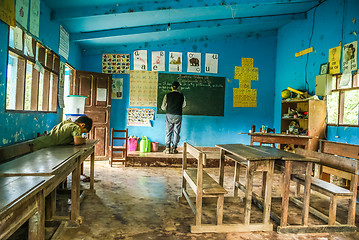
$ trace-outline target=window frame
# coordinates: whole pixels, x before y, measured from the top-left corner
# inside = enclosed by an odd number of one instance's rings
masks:
[[[5,112],[28,113],[40,112],[43,113],[57,113],[57,106],[58,102],[57,98],[58,92],[59,68],[60,62],[60,56],[37,40],[30,35],[32,40],[31,46],[33,51],[33,57],[29,56],[25,51],[25,34],[29,34],[26,30],[22,29],[22,37],[23,47],[21,51],[15,47],[10,46],[10,33],[16,28],[10,27],[8,29],[7,46],[7,54],[6,67],[9,63],[9,55],[16,57],[18,62],[18,66],[16,70],[16,86],[15,109],[8,109],[7,100],[7,91],[9,79],[8,78],[8,66],[6,72],[5,99]],[[25,110],[26,82],[27,69],[28,65],[32,66],[31,86],[30,109]],[[39,110],[39,92],[40,72],[35,69],[36,61],[40,62],[40,63],[44,69],[44,86],[43,84],[42,108]],[[52,89],[49,89],[50,85],[49,82],[52,78]],[[19,67],[19,60],[23,61],[21,65]],[[51,98],[48,93],[52,93]],[[48,108],[51,104],[51,109]]]
[[[358,118],[358,124],[345,124],[343,123],[344,119],[344,113],[345,97],[345,93],[346,91],[359,90],[358,72],[354,72],[353,74],[352,72],[352,77],[351,86],[346,88],[338,88],[342,74],[343,73],[337,74],[333,74],[332,77],[335,78],[335,89],[332,89],[332,92],[337,92],[339,93],[338,100],[338,111],[337,109],[338,116],[337,123],[327,123],[328,126],[332,126],[351,127],[359,127],[359,115]]]

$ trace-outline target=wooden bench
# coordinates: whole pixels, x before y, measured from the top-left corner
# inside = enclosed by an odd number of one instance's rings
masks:
[[[329,226],[340,225],[336,220],[337,199],[349,199],[350,202],[348,211],[347,224],[342,224],[335,230],[340,231],[355,231],[355,220],[356,202],[358,178],[357,172],[358,174],[359,165],[357,160],[339,156],[307,150],[297,148],[295,153],[308,157],[320,159],[319,160],[318,164],[345,172],[351,176],[350,190],[314,177],[312,177],[311,189],[330,197],[329,217],[317,211],[313,211],[318,217],[327,222]],[[297,193],[300,189],[300,185],[304,185],[304,176],[300,175],[292,175],[292,180],[297,183]]]
[[[210,175],[203,170],[203,167],[206,163],[206,154],[191,145],[185,142],[183,148],[182,171],[182,176],[181,197],[184,196],[191,208],[195,215],[196,220],[194,225],[191,226],[191,232],[194,233],[206,232],[214,226],[222,225],[223,219],[223,214],[224,196],[227,192],[224,188],[217,183]],[[211,224],[202,225],[202,198],[214,197],[217,198],[217,225]],[[187,168],[187,153],[191,154],[191,155],[197,159],[197,168]],[[196,196],[195,205],[189,195],[187,189],[187,183],[191,188],[194,192]],[[211,231],[216,232],[215,227]]]

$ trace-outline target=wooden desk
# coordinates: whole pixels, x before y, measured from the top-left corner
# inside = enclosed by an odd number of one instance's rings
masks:
[[[316,151],[318,149],[311,149],[312,147],[310,143],[310,141],[313,137],[302,135],[279,134],[269,133],[259,133],[254,132],[256,133],[248,133],[251,137],[250,143],[252,146],[254,142],[259,142],[260,144],[264,143],[271,144],[279,143],[277,144],[291,144],[303,146],[308,150],[312,150]]]
[[[246,173],[247,179],[245,189],[245,195],[244,224],[235,224],[233,230],[238,232],[253,231],[273,231],[273,224],[270,223],[271,197],[272,191],[272,185],[274,170],[274,165],[275,161],[278,157],[260,150],[261,146],[257,149],[253,147],[240,144],[228,144],[224,145],[216,145],[216,147],[220,148],[220,172],[219,183],[223,188],[224,178],[224,159],[227,157],[235,161],[236,165],[236,170],[239,170],[239,165],[246,165]],[[250,224],[250,220],[251,207],[252,199],[253,179],[255,171],[262,171],[266,176],[267,181],[264,187],[265,189],[263,212],[263,223]],[[239,183],[239,171],[235,171],[235,183]]]
[[[51,195],[49,199],[46,203],[46,207],[50,214],[46,217],[50,217],[54,214],[56,207],[56,194],[55,190],[57,186],[65,180],[70,173],[72,173],[71,202],[71,220],[77,222],[82,221],[79,219],[80,205],[80,180],[81,164],[87,157],[91,155],[91,173],[90,188],[94,188],[94,147],[98,140],[87,140],[86,144],[75,146],[68,145],[56,146],[42,149],[32,152],[0,165],[0,176],[55,176],[54,180],[44,189],[45,196]]]
[[[0,177],[0,239],[7,239],[20,227],[29,219],[29,226],[28,239],[33,240],[45,240],[45,211],[44,188],[52,181],[52,177],[24,176],[18,176],[16,177]]]
[[[238,188],[245,191],[246,197],[245,220],[245,224],[249,225],[251,203],[252,199],[253,179],[254,172],[262,171],[264,180],[262,192],[262,198],[253,194],[254,200],[262,205],[263,211],[263,224],[259,225],[260,227],[255,230],[260,231],[269,231],[269,219],[271,207],[271,196],[273,180],[274,165],[275,161],[284,162],[282,192],[281,217],[272,214],[272,218],[279,224],[278,231],[285,229],[288,232],[299,226],[288,226],[288,214],[290,178],[291,174],[306,173],[303,202],[302,226],[307,227],[308,223],[311,179],[312,164],[317,160],[281,150],[276,148],[265,146],[248,146],[240,144],[227,144],[225,145],[216,145],[220,150],[220,174],[219,183],[223,187],[224,177],[224,160],[226,157],[235,161],[234,187],[235,189],[234,193],[236,197],[238,192]],[[246,167],[246,187],[239,183],[239,171],[240,165]]]

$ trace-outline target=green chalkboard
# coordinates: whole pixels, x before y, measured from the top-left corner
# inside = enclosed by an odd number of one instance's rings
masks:
[[[185,95],[187,106],[183,110],[183,115],[193,115],[216,116],[224,116],[224,106],[225,84],[225,77],[219,77],[196,75],[177,74],[159,73],[158,76],[157,114],[166,114],[161,108],[163,98],[167,93],[171,91],[171,85],[173,81],[178,81],[180,84],[180,91]]]

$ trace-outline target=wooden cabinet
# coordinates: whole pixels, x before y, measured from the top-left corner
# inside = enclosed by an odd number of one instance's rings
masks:
[[[310,136],[308,148],[310,150],[317,151],[318,147],[318,140],[324,138],[325,125],[326,115],[326,105],[325,101],[321,100],[300,100],[282,101],[281,108],[281,133],[286,134],[292,121],[298,122],[300,128],[307,132],[305,135]],[[291,113],[289,109],[294,110],[299,113],[299,115]],[[305,113],[303,112],[307,112],[307,116],[300,116]]]

